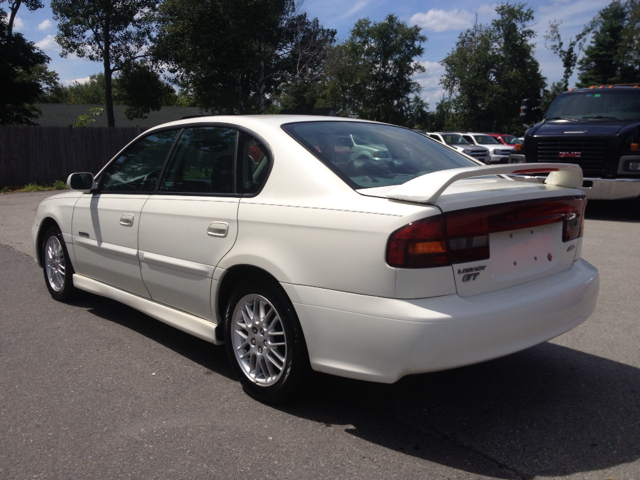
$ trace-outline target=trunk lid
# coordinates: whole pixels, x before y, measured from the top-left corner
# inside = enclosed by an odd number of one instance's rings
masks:
[[[510,173],[521,173],[523,166],[475,167],[453,171],[436,172],[419,178],[398,187],[384,187],[358,190],[362,194],[437,206],[443,213],[446,244],[458,295],[465,297],[497,290],[536,280],[570,268],[579,250],[582,224],[586,202],[582,191],[574,189],[582,182],[581,170],[574,165],[556,170],[558,164],[535,167],[552,173],[545,184],[532,184],[495,176],[477,176],[492,170],[499,174],[506,167]]]

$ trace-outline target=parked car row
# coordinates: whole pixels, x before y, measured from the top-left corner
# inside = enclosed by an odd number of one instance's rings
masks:
[[[511,135],[490,133],[477,133],[469,132],[465,133],[455,132],[420,132],[433,139],[450,146],[459,152],[470,156],[487,164],[499,164],[508,163],[509,155],[515,151],[515,145],[522,142],[516,137]]]

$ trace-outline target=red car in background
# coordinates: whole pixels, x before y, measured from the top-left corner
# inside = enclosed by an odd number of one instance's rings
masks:
[[[512,135],[506,134],[489,133],[485,135],[491,136],[497,139],[501,143],[508,146],[513,147],[518,144],[522,144],[522,142],[519,138]]]

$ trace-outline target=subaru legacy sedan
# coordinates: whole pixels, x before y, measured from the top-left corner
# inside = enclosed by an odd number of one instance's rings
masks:
[[[599,287],[598,271],[581,257],[585,204],[581,170],[577,165],[551,164],[487,166],[413,131],[395,126],[351,119],[278,115],[270,116],[216,116],[187,119],[151,128],[130,143],[96,174],[81,172],[68,176],[70,191],[48,198],[39,205],[32,231],[33,246],[50,295],[63,302],[81,290],[112,298],[197,337],[226,348],[232,366],[246,392],[261,401],[280,402],[292,394],[316,371],[369,381],[391,383],[406,375],[449,369],[503,356],[542,343],[584,322],[595,309]],[[550,172],[544,185],[515,181],[507,175],[533,172]],[[385,155],[364,156],[357,145],[373,145]]]

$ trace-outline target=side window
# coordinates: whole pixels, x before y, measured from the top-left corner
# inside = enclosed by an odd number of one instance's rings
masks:
[[[260,189],[264,182],[270,166],[268,152],[265,146],[256,138],[246,133],[240,133],[239,144],[239,151],[240,163],[242,167],[241,180],[241,188],[244,193],[255,193]]]
[[[167,157],[179,130],[170,130],[152,134],[141,139],[132,145],[121,155],[107,167],[100,180],[100,187],[102,192],[149,192],[154,191],[163,165]]]
[[[224,127],[194,127],[185,129],[179,140],[169,163],[160,188],[160,192],[191,193],[235,193],[234,181],[235,175],[234,155],[236,142],[237,131]]]
[[[472,137],[467,135],[466,135],[462,137],[470,143],[470,144],[474,144],[476,143]]]

